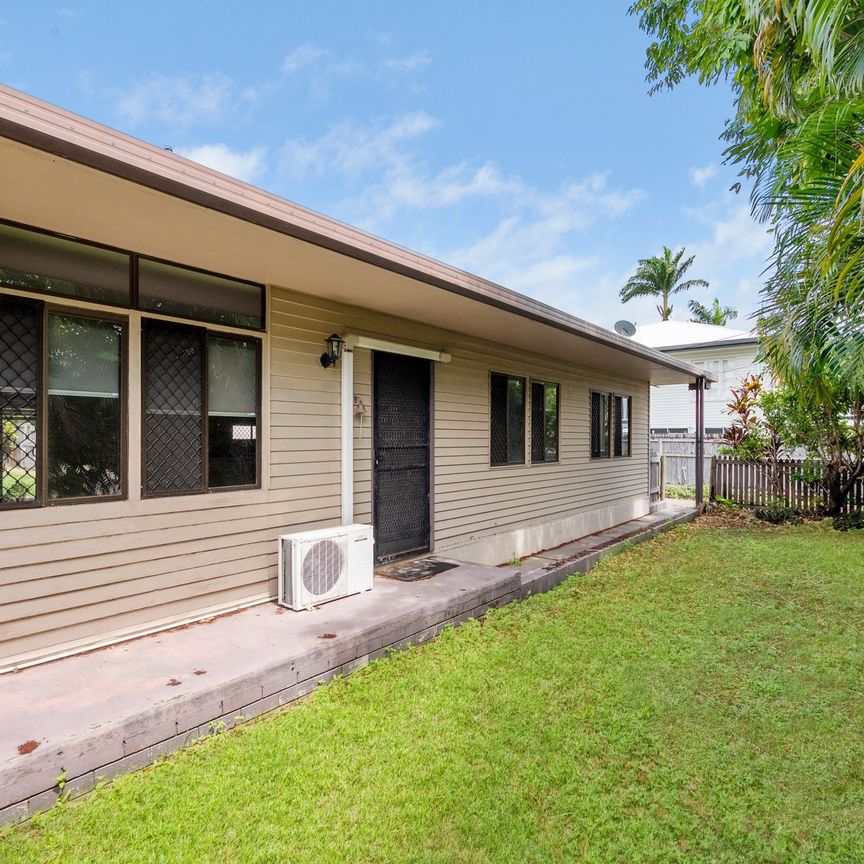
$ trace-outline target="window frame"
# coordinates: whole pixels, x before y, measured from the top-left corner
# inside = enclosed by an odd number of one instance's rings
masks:
[[[6,219],[0,218],[0,225],[6,226],[94,248],[129,256],[128,292],[129,302],[124,304],[102,299],[94,300],[60,292],[52,292],[30,287],[24,289],[9,287],[0,284],[0,291],[20,291],[48,298],[60,298],[76,302],[140,312],[142,316],[158,316],[164,314],[154,310],[144,309],[139,306],[138,285],[138,260],[143,259],[212,277],[224,279],[260,288],[260,304],[261,326],[255,327],[239,324],[225,324],[218,322],[205,322],[200,319],[180,314],[170,313],[166,318],[193,322],[198,325],[223,327],[263,334],[267,333],[267,288],[266,284],[150,255],[142,254],[126,249]]]
[[[530,421],[529,437],[530,445],[530,465],[558,465],[561,460],[561,437],[560,433],[561,397],[562,388],[560,383],[543,378],[531,378],[529,382],[531,389],[529,413]],[[535,460],[534,455],[534,411],[533,384],[541,384],[544,388],[544,401],[545,399],[545,387],[554,387],[556,391],[555,426],[555,444],[556,456],[554,460],[547,459]],[[545,431],[545,400],[543,409],[544,421],[544,433]],[[545,451],[545,437],[544,439],[544,453]]]
[[[632,450],[633,428],[632,419],[633,407],[633,399],[632,395],[615,392],[612,395],[612,418],[611,422],[612,436],[612,443],[611,454],[613,459],[625,459],[632,458]],[[627,453],[616,454],[617,444],[621,437],[621,430],[616,420],[615,399],[627,399],[627,426],[628,430],[627,445]]]
[[[489,451],[489,467],[494,469],[519,467],[528,464],[528,456],[530,441],[529,433],[530,425],[526,420],[528,412],[529,399],[526,392],[529,380],[528,376],[494,370],[490,370],[488,377],[489,433],[488,437]],[[493,376],[503,377],[508,380],[513,379],[522,381],[523,391],[522,418],[523,422],[522,447],[522,457],[520,461],[494,462],[492,456],[492,384]]]
[[[162,315],[169,318],[192,322],[206,328],[210,325],[218,327],[228,327],[241,330],[260,333],[266,332],[267,292],[264,284],[193,266],[150,255],[130,253],[132,260],[133,280],[130,292],[134,309],[146,317]],[[174,311],[166,313],[157,310],[145,308],[140,305],[139,282],[139,269],[138,264],[140,260],[147,261],[203,275],[248,285],[260,289],[260,313],[261,327],[247,325],[204,320]]]
[[[262,440],[263,364],[263,342],[261,338],[203,328],[208,331],[205,337],[205,409],[209,409],[209,369],[210,337],[243,342],[251,342],[255,345],[256,359],[255,399],[256,483],[249,484],[210,487],[209,482],[209,410],[205,411],[205,427],[206,456],[205,465],[206,493],[213,493],[260,489],[262,485]]]
[[[612,459],[614,431],[613,426],[612,410],[613,396],[611,391],[603,390],[592,388],[589,392],[589,456],[591,461],[604,462]],[[593,400],[595,395],[603,396],[607,397],[606,422],[609,433],[608,438],[608,451],[606,455],[594,455],[593,436]]]
[[[263,362],[263,341],[261,337],[225,331],[168,319],[163,316],[141,314],[141,328],[140,370],[141,378],[141,423],[140,436],[141,484],[140,495],[142,500],[262,489],[262,444]],[[163,492],[147,490],[146,383],[146,342],[145,329],[148,321],[152,321],[159,325],[195,331],[201,340],[203,349],[202,376],[202,488]],[[253,342],[256,350],[256,396],[255,400],[256,414],[255,422],[256,434],[256,483],[230,486],[209,486],[209,339],[211,335],[217,338]]]
[[[589,392],[589,450],[590,460],[600,462],[632,458],[633,426],[632,422],[633,408],[633,395],[612,390],[603,390],[592,388]],[[607,397],[607,420],[609,432],[608,455],[594,456],[593,437],[593,398],[595,394]],[[616,441],[620,436],[616,419],[615,400],[625,397],[628,401],[628,449],[626,453],[616,454]]]
[[[108,503],[128,500],[128,424],[129,406],[128,377],[130,343],[128,317],[119,314],[51,303],[24,295],[6,293],[0,286],[0,299],[6,296],[39,308],[39,324],[37,334],[39,365],[37,372],[36,427],[36,462],[37,474],[35,499],[31,502],[0,503],[0,511],[53,507],[71,505]],[[48,356],[49,352],[48,335],[48,318],[52,314],[109,322],[120,326],[119,376],[120,424],[120,493],[108,496],[85,496],[51,499],[49,495],[47,466],[50,435],[48,428]],[[47,292],[33,292],[45,297]]]

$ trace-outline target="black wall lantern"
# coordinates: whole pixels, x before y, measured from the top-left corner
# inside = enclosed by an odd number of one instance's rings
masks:
[[[337,334],[333,334],[326,339],[327,350],[320,356],[320,363],[325,369],[336,364],[341,357],[344,344],[344,340]]]

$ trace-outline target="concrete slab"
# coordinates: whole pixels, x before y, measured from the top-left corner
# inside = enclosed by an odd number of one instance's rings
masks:
[[[656,513],[527,559],[520,567],[489,567],[465,562],[433,578],[411,583],[376,577],[374,590],[327,604],[309,612],[292,612],[270,603],[194,624],[0,676],[0,823],[19,820],[53,804],[59,792],[56,778],[64,776],[66,793],[83,794],[99,779],[141,767],[205,734],[280,707],[306,694],[336,674],[347,674],[386,652],[430,639],[446,627],[483,614],[490,608],[549,588],[637,537],[646,536],[696,514],[677,511]]]

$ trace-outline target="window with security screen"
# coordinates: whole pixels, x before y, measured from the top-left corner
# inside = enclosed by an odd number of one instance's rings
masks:
[[[559,385],[554,383],[531,381],[531,459],[533,463],[558,462],[559,456]]]
[[[0,466],[0,507],[23,506],[57,502],[119,498],[124,494],[123,393],[122,380],[125,328],[121,321],[92,314],[47,311],[41,302],[0,295],[0,420],[2,424],[2,462]]]
[[[490,461],[493,466],[521,464],[525,463],[525,398],[526,380],[521,377],[491,372],[490,387]]]
[[[151,496],[201,492],[219,488],[255,487],[259,481],[258,435],[260,394],[260,340],[209,333],[205,329],[146,319],[144,323],[143,354],[143,393],[144,493]]]
[[[611,452],[610,445],[611,429],[610,406],[611,408],[610,393],[596,392],[591,392],[591,458],[609,458]]]
[[[629,457],[631,453],[632,401],[631,396],[594,391],[591,394],[591,457],[595,459]]]
[[[614,457],[629,457],[631,453],[631,397],[616,394],[613,399]]]
[[[42,305],[12,297],[0,297],[0,422],[2,426],[2,450],[0,454],[0,505],[24,505],[36,503],[39,499],[39,485],[40,478],[38,444],[41,421],[39,390],[41,359],[41,333]]]

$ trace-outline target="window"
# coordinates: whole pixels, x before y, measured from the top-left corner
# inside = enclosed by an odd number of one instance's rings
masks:
[[[201,492],[212,488],[251,487],[258,484],[258,443],[260,376],[260,344],[258,340],[217,335],[200,328],[148,320],[144,324],[143,357],[144,491],[148,496]]]
[[[208,341],[208,474],[210,487],[250,486],[257,483],[257,439],[259,343],[255,340],[210,336]]]
[[[117,322],[50,312],[47,329],[48,363],[47,388],[47,486],[49,499],[68,499],[119,496],[123,493],[122,451],[121,370],[123,327]]]
[[[42,304],[0,296],[0,428],[0,440],[2,444],[0,455],[0,505],[24,505],[36,503],[39,498],[38,483],[41,479],[37,458],[38,432],[41,426],[41,413],[39,409],[39,376],[41,349]]]
[[[631,437],[630,433],[631,419],[631,400],[629,396],[615,395],[613,399],[614,411],[613,423],[614,429],[614,457],[629,457],[631,453]]]
[[[138,258],[138,306],[143,310],[232,326],[263,329],[263,291],[260,285],[232,279],[144,258]]]
[[[0,295],[0,419],[2,423],[2,464],[0,468],[0,506],[32,505],[47,501],[113,498],[123,495],[122,374],[125,333],[122,323],[86,315],[46,312],[43,304]],[[42,370],[42,344],[46,344],[47,370]]]
[[[33,291],[116,305],[128,306],[130,302],[130,254],[120,252],[0,223],[0,286]]]
[[[608,458],[610,454],[610,394],[601,392],[591,392],[591,458]]]
[[[525,378],[496,373],[492,373],[490,384],[490,461],[493,466],[517,464],[522,464],[525,460]]]
[[[627,457],[631,456],[631,420],[632,411],[631,396],[592,391],[591,396],[591,458]]]
[[[558,462],[559,414],[559,384],[531,381],[531,457],[532,463]]]
[[[0,286],[118,306],[230,326],[264,330],[265,292],[263,285],[140,256],[132,253],[0,221]]]

